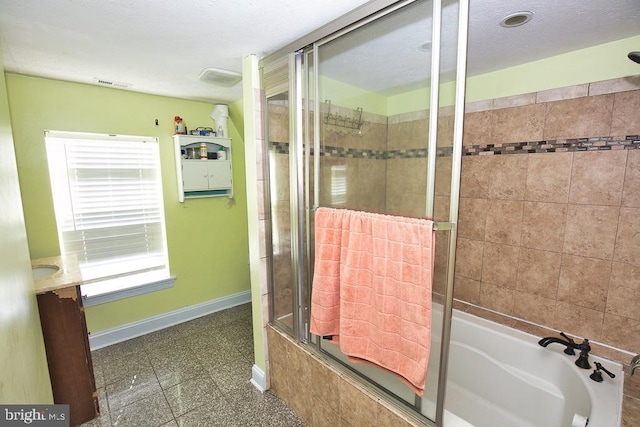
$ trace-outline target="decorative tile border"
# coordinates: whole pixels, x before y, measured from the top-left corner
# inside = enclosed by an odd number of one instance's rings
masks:
[[[276,155],[277,154],[284,154],[288,155],[289,153],[289,143],[279,142],[269,142],[270,148],[270,150],[275,150]]]
[[[624,137],[598,137],[536,141],[496,144],[464,146],[463,156],[486,155],[518,154],[541,153],[566,152],[587,151],[597,151],[631,149],[640,149],[640,135],[631,135]]]
[[[463,156],[520,154],[566,152],[620,150],[640,149],[640,135],[630,135],[623,137],[598,137],[521,142],[467,146],[463,147]],[[321,156],[344,158],[357,158],[379,160],[416,158],[427,158],[428,150],[425,148],[393,150],[386,151],[380,150],[371,150],[356,148],[326,146],[321,148]],[[278,154],[289,154],[289,144],[281,142],[270,142],[270,146]],[[453,147],[438,147],[436,157],[447,157],[452,155]]]
[[[428,158],[428,150],[425,148],[421,148],[419,149],[409,149],[393,150],[387,151],[385,159],[391,159],[414,158]],[[436,157],[444,157],[451,156],[453,152],[453,147],[438,147],[436,150]]]
[[[390,159],[411,158],[428,158],[428,150],[425,148],[421,148],[419,149],[409,149],[393,150],[387,151],[385,159]]]
[[[320,149],[321,156],[345,158],[356,158],[380,160],[407,158],[427,158],[428,150],[423,148],[417,149],[406,149],[385,151],[381,150],[372,150],[356,148],[325,146]],[[289,143],[277,142],[270,142],[271,149],[275,150],[276,154],[289,154]],[[451,156],[452,152],[452,147],[437,148],[436,157],[442,157]]]
[[[320,151],[321,156],[331,157],[354,158],[374,159],[379,160],[385,160],[387,152],[380,150],[371,150],[367,149],[351,148],[327,146],[321,146]]]

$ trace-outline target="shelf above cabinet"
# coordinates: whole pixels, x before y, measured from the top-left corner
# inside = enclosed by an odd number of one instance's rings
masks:
[[[219,137],[191,135],[174,135],[174,139],[176,162],[176,173],[178,184],[178,198],[181,203],[186,198],[218,197],[222,196],[233,197],[233,189],[231,153],[231,139]],[[206,145],[207,153],[207,158],[198,158],[204,155],[200,149]],[[220,152],[224,152],[224,159],[217,159]]]
[[[193,144],[199,144],[203,142],[209,144],[218,144],[230,149],[231,147],[231,140],[230,138],[211,136],[189,135],[174,135],[174,142],[177,142],[181,146],[185,146]]]

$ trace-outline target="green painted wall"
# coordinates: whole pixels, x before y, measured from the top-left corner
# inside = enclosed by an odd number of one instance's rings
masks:
[[[248,246],[244,157],[244,144],[232,118],[229,124],[229,135],[232,139],[232,151],[235,199],[221,198],[189,199],[182,204],[178,202],[173,142],[173,116],[178,115],[184,118],[188,128],[214,125],[210,116],[213,104],[144,94],[127,91],[12,74],[7,74],[7,89],[30,253],[33,259],[60,254],[49,181],[43,130],[75,131],[152,136],[159,137],[170,267],[171,274],[178,277],[173,288],[87,308],[88,329],[94,332],[129,323],[166,312],[249,290]]]
[[[639,73],[638,66],[626,57],[627,53],[638,49],[640,45],[640,35],[559,55],[467,78],[466,101],[471,102],[539,91],[635,75]],[[320,101],[331,100],[332,105],[350,108],[363,107],[365,112],[389,116],[404,113],[429,109],[430,89],[424,88],[390,96],[384,96],[322,76],[320,80]],[[455,82],[442,82],[440,89],[439,105],[444,106],[452,105],[455,94]]]
[[[361,107],[367,113],[385,115],[388,108],[387,103],[389,102],[385,96],[363,90],[354,86],[343,83],[336,80],[321,76],[319,84],[320,96],[321,103],[329,99],[332,105],[354,109]]]
[[[243,101],[244,100],[240,99],[229,104],[229,111],[230,119],[234,124],[238,125],[233,127],[237,132],[241,140],[244,141],[244,125],[243,127],[244,120]]]
[[[470,102],[534,92],[550,89],[630,76],[640,74],[640,67],[627,58],[627,53],[639,49],[640,43],[640,35],[535,61],[485,74],[469,77],[467,81],[466,102]],[[387,115],[391,115],[428,109],[429,90],[417,90],[389,97],[387,101]],[[452,105],[456,86],[451,82],[443,84],[441,88],[440,105]]]
[[[4,72],[2,68],[2,55],[0,50],[0,207],[0,298],[0,404],[52,404],[53,400],[32,277],[27,239],[20,194],[8,104]]]
[[[469,78],[467,90],[467,101],[470,102],[519,94],[535,92],[550,89],[635,75],[640,74],[640,67],[627,58],[627,53],[639,49],[640,43],[640,35],[633,37],[591,47],[501,70]]]

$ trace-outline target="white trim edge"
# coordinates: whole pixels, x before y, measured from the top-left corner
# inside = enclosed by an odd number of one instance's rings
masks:
[[[88,307],[98,305],[130,297],[142,295],[148,293],[173,287],[176,279],[175,275],[168,278],[141,285],[110,292],[90,296],[83,294],[83,306]],[[87,287],[92,285],[83,285]]]
[[[124,341],[172,326],[225,309],[251,302],[251,291],[246,291],[234,294],[191,306],[167,312],[138,321],[113,328],[104,330],[89,334],[89,339],[90,349],[94,350]]]
[[[252,377],[250,381],[256,389],[263,393],[266,389],[266,375],[258,366],[254,364],[252,368]]]

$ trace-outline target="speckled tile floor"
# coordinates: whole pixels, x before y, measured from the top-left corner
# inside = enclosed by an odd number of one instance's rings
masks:
[[[148,427],[181,426],[187,427],[240,426],[302,426],[306,425],[283,401],[270,391],[261,394],[249,383],[253,361],[253,346],[250,304],[245,304],[92,352],[92,356],[101,412],[100,417],[87,423],[82,427],[111,426],[125,427],[132,426]]]

